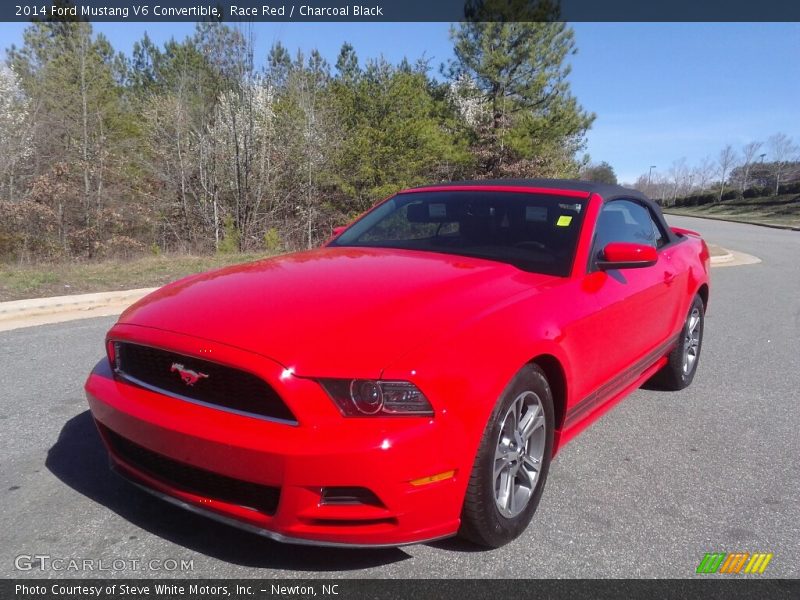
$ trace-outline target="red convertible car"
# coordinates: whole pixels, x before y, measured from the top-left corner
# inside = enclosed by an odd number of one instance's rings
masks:
[[[709,250],[697,233],[667,226],[658,207],[640,193],[624,188],[576,181],[532,180],[466,182],[407,189],[382,202],[345,228],[337,229],[324,247],[196,275],[165,286],[129,308],[107,334],[107,358],[97,365],[86,382],[88,401],[115,470],[144,489],[174,504],[280,541],[328,545],[397,545],[460,535],[479,544],[496,548],[524,531],[540,500],[552,458],[563,445],[642,383],[656,377],[663,388],[676,390],[689,386],[697,369],[709,292]]]

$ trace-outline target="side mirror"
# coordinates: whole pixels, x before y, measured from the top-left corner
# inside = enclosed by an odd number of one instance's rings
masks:
[[[323,247],[328,245],[342,233],[348,226],[339,226],[332,229],[332,232],[328,239],[322,244]]]
[[[602,252],[602,257],[596,263],[601,270],[648,267],[656,264],[658,259],[657,251],[654,247],[643,244],[616,242],[607,244]]]

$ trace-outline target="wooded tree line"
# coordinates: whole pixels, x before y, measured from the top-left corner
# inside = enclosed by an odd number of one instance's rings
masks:
[[[434,77],[433,65],[423,57],[395,65],[381,58],[362,59],[352,45],[345,43],[332,66],[315,49],[308,56],[275,43],[267,57],[255,57],[252,29],[213,23],[198,24],[192,37],[158,46],[145,35],[128,56],[119,53],[86,22],[33,23],[25,30],[23,47],[9,49],[0,79],[0,260],[17,260],[120,256],[166,251],[193,252],[296,249],[317,245],[333,228],[401,187],[456,178],[577,176],[581,166],[576,159],[594,116],[586,112],[568,90],[568,57],[575,52],[572,30],[562,23],[465,23],[452,28],[455,58]]]
[[[739,150],[729,143],[723,147],[716,156],[708,156],[695,165],[689,165],[685,158],[674,161],[666,172],[657,171],[655,166],[639,177],[633,186],[666,205],[674,204],[679,199],[695,198],[700,203],[719,202],[736,197],[757,197],[783,194],[800,193],[800,147],[785,133],[777,133],[768,137],[765,142],[756,140],[746,143]]]

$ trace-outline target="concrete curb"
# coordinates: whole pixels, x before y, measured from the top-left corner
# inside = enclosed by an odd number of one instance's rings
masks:
[[[0,303],[0,331],[44,324],[61,322],[70,320],[119,314],[130,305],[158,288],[142,288],[130,290],[20,300]]]
[[[711,267],[733,267],[747,265],[757,264],[762,262],[761,259],[755,256],[741,252],[735,251],[728,251],[728,254],[717,257],[712,257],[711,262]],[[714,258],[721,259],[715,262]]]
[[[717,265],[724,264],[730,262],[734,260],[734,256],[729,250],[725,254],[716,256],[711,256],[710,262],[712,266]]]
[[[723,221],[733,223],[744,224],[783,230],[800,231],[800,227],[788,225],[771,224],[740,220],[722,217],[695,214],[691,213],[677,212],[662,209],[662,213],[678,216]]]
[[[132,303],[159,288],[140,288],[140,289],[52,297],[20,300],[0,303],[0,319],[17,317],[23,315],[43,314],[67,310],[77,310],[119,303]]]

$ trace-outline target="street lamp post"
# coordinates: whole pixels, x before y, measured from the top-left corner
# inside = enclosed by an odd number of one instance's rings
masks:
[[[649,168],[647,184],[647,193],[650,194],[650,187],[652,171],[652,170],[657,167],[655,165],[651,165]]]
[[[766,153],[763,153],[759,155],[761,168],[761,175],[763,178],[763,167],[764,159],[766,155]]]
[[[751,163],[746,166],[744,179],[742,187],[742,193],[746,190],[749,182],[749,178]],[[765,155],[767,154],[763,153],[759,155],[761,167],[763,168],[763,163]]]

